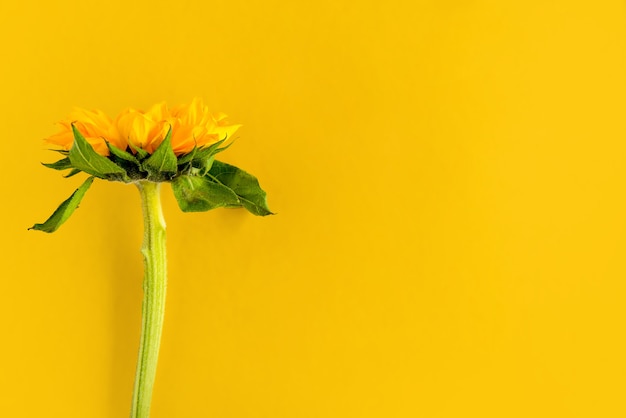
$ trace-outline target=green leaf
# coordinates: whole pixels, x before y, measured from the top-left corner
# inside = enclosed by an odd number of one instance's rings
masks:
[[[74,136],[74,142],[69,153],[69,158],[74,167],[92,175],[101,178],[116,180],[127,180],[126,171],[107,158],[95,152],[93,148],[86,140],[74,125],[72,125]]]
[[[87,191],[93,182],[94,178],[92,175],[66,200],[65,200],[43,224],[36,224],[29,229],[39,230],[44,232],[51,233],[57,230],[72,214],[78,206]]]
[[[171,126],[165,138],[152,155],[143,162],[142,166],[148,173],[148,180],[158,181],[169,180],[175,175],[178,169],[177,158],[171,146],[171,135],[172,131]]]
[[[221,207],[240,207],[241,203],[235,193],[229,188],[221,184],[213,182],[208,177],[190,176],[184,175],[176,177],[172,183],[172,189],[180,208],[184,212],[202,212]]]
[[[266,192],[262,190],[256,177],[234,166],[215,160],[207,175],[209,177],[233,190],[239,198],[243,206],[251,213],[258,216],[264,216],[273,214],[269,209],[266,197]]]
[[[44,166],[52,169],[59,170],[64,170],[68,169],[73,168],[73,166],[69,158],[70,157],[66,157],[53,163],[42,163]]]

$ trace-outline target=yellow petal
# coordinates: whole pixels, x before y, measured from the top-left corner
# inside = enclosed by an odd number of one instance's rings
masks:
[[[145,113],[148,118],[158,122],[166,120],[172,117],[169,111],[165,102],[161,102],[154,105]]]
[[[236,125],[219,126],[214,129],[214,132],[218,134],[219,135],[220,139],[232,139],[235,133],[242,125],[238,124],[234,124]]]
[[[129,143],[136,147],[143,148],[149,143],[149,134],[156,123],[144,114],[134,109],[127,109],[119,115],[116,121],[117,128],[121,137]]]

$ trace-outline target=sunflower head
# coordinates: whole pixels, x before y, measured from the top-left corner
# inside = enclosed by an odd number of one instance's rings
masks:
[[[153,105],[148,111],[127,108],[112,119],[99,110],[74,109],[65,120],[59,122],[60,132],[45,139],[48,143],[58,146],[63,150],[69,151],[75,140],[72,125],[78,130],[97,153],[103,156],[110,156],[109,143],[119,149],[126,150],[134,154],[142,150],[150,154],[154,153],[172,128],[171,147],[177,157],[191,152],[196,148],[207,147],[227,138],[231,138],[241,125],[228,123],[225,114],[220,112],[212,113],[201,99],[196,98],[191,103],[177,106],[170,110],[164,102]]]

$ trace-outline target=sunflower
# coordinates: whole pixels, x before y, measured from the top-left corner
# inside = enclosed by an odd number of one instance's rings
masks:
[[[63,155],[59,161],[43,165],[56,170],[70,170],[66,178],[82,173],[89,175],[83,182],[53,213],[45,222],[33,225],[30,229],[51,233],[56,231],[72,215],[95,180],[100,179],[134,184],[140,193],[144,218],[144,242],[141,252],[144,258],[144,296],[139,354],[131,408],[131,418],[149,418],[150,408],[164,315],[167,276],[166,265],[166,229],[161,207],[160,192],[162,183],[169,183],[182,212],[202,212],[217,208],[244,208],[257,217],[270,215],[265,193],[254,176],[232,165],[216,160],[215,156],[229,147],[221,145],[236,132],[240,125],[228,124],[224,113],[211,113],[201,99],[195,99],[189,104],[178,106],[170,110],[165,103],[156,104],[146,111],[129,108],[123,111],[113,119],[98,110],[75,109],[65,121],[60,122],[61,132],[46,138],[47,142],[60,148],[55,150]]]

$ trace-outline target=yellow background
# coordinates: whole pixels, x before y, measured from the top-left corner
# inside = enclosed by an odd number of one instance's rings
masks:
[[[2,194],[0,309],[0,415],[8,417],[125,417],[128,413],[140,327],[142,224],[137,190],[119,183],[96,182],[71,220],[52,236],[25,229],[42,220],[82,182],[81,175],[68,180],[38,164],[56,158],[40,142],[75,105],[114,113],[127,106],[144,108],[163,99],[174,105],[198,96],[242,125],[238,141],[221,158],[257,175],[277,216],[262,219],[234,209],[187,215],[180,212],[167,185],[163,191],[169,238],[170,277],[167,313],[153,408],[156,418],[626,417],[626,122],[626,11],[623,1],[439,1],[127,1],[4,2],[0,7]]]

